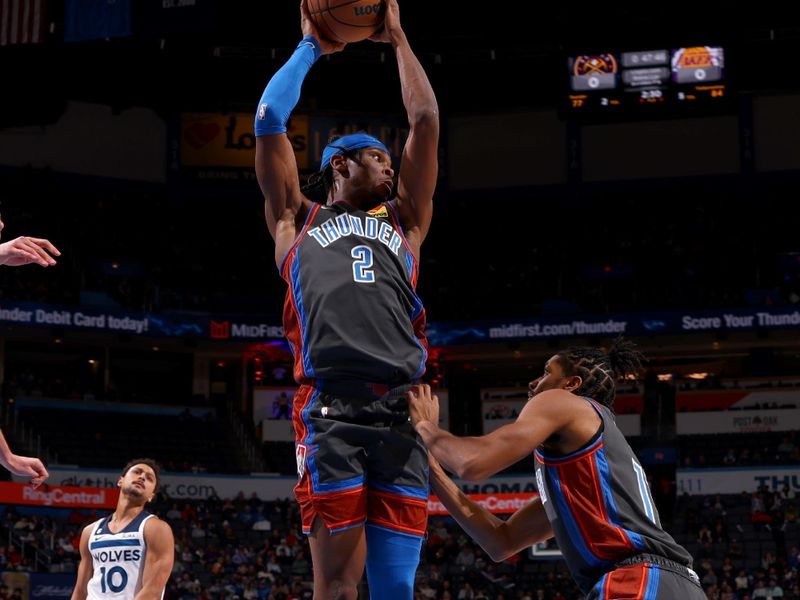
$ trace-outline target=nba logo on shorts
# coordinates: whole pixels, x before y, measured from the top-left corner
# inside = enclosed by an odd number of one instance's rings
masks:
[[[266,115],[267,104],[265,103],[264,103],[259,106],[258,115],[258,119],[260,120],[264,120]]]
[[[307,449],[305,445],[301,444],[296,444],[296,458],[297,466],[298,478],[301,479],[303,475],[305,470],[306,452]]]
[[[548,501],[542,476],[541,470],[536,470],[536,480],[538,491],[540,495],[543,505]]]

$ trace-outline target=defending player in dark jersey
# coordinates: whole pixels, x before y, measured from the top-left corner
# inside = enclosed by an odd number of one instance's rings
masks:
[[[638,371],[642,358],[629,341],[617,340],[608,354],[593,348],[581,347],[559,352],[547,361],[543,375],[529,385],[529,400],[515,422],[482,437],[458,438],[438,428],[438,402],[428,386],[419,386],[410,391],[412,421],[431,452],[431,487],[458,522],[494,559],[499,561],[531,545],[555,537],[576,582],[590,600],[624,599],[629,600],[704,600],[690,554],[663,530],[643,469],[615,423],[612,409],[617,377]],[[441,465],[466,480],[481,480],[509,466],[535,451],[538,498],[503,522],[467,498],[443,471]]]
[[[396,182],[388,148],[379,140],[362,132],[331,140],[323,152],[320,170],[303,190],[300,186],[295,156],[287,134],[286,121],[299,98],[302,81],[319,56],[338,51],[344,47],[321,38],[310,19],[306,1],[301,2],[301,23],[304,37],[288,62],[273,77],[260,100],[255,119],[257,177],[266,200],[266,222],[276,245],[275,260],[288,287],[284,311],[284,327],[295,357],[294,376],[300,385],[293,407],[299,482],[294,491],[301,507],[304,533],[309,534],[313,560],[315,597],[354,598],[366,562],[371,598],[410,599],[423,536],[426,528],[428,484],[426,451],[408,420],[407,389],[423,374],[427,350],[424,336],[425,312],[415,291],[420,247],[429,229],[437,173],[438,109],[433,91],[401,28],[397,0],[387,0],[384,29],[370,40],[391,43],[396,55],[404,103],[410,127]],[[322,206],[309,200],[312,191],[322,191]]]

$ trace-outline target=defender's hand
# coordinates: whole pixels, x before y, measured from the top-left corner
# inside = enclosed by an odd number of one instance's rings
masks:
[[[22,236],[0,245],[0,265],[15,266],[20,266],[34,263],[44,267],[55,265],[56,261],[52,258],[51,254],[57,256],[61,254],[49,240]]]
[[[415,428],[420,423],[424,421],[428,421],[437,426],[439,422],[439,405],[438,396],[432,395],[430,386],[426,384],[414,386],[407,392],[411,421]]]
[[[12,454],[6,459],[5,464],[6,468],[12,473],[19,476],[27,476],[31,477],[31,483],[34,489],[46,480],[49,474],[41,461],[37,458],[21,456]]]

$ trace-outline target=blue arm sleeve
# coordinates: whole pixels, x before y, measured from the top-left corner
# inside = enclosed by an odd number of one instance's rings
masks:
[[[285,133],[287,129],[286,124],[292,111],[299,100],[302,83],[311,67],[321,54],[321,49],[318,41],[312,35],[307,35],[303,39],[285,65],[279,69],[268,83],[260,100],[255,119],[254,128],[256,137],[281,133]]]

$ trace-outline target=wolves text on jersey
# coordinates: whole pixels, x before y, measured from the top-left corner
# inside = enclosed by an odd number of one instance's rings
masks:
[[[93,559],[99,563],[116,562],[122,562],[139,561],[141,558],[141,549],[125,549],[123,550],[105,550],[92,552]]]

